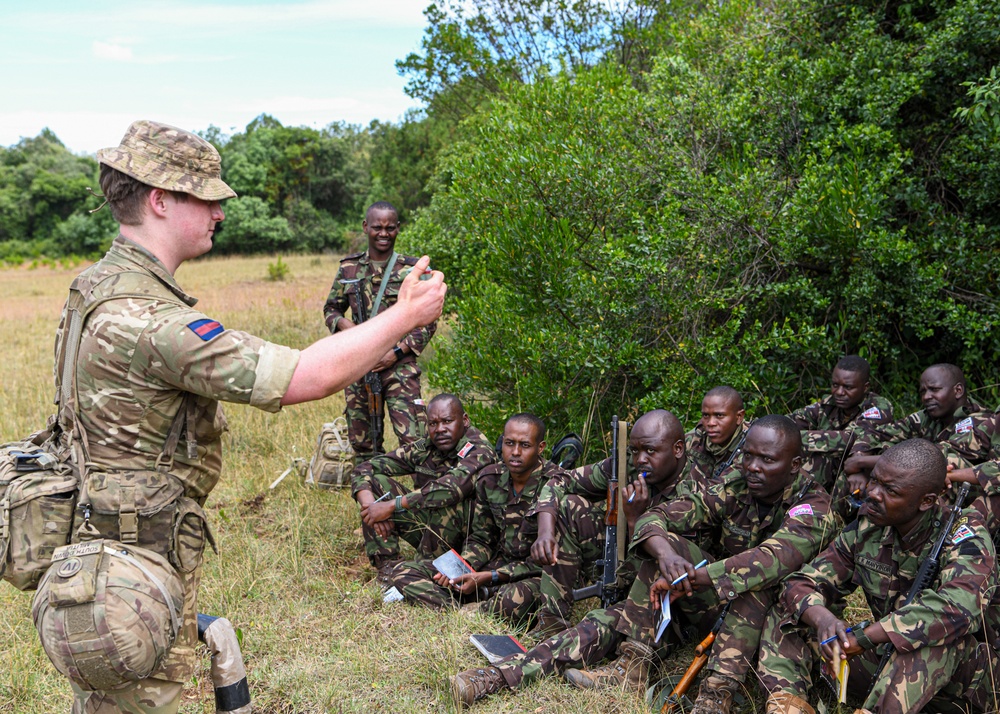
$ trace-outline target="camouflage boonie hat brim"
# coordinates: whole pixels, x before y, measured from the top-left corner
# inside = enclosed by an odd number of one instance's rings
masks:
[[[192,133],[166,124],[145,120],[132,122],[118,147],[102,149],[97,152],[98,161],[153,187],[189,194],[206,201],[215,201],[231,198],[237,195],[221,178],[221,157],[213,145]]]

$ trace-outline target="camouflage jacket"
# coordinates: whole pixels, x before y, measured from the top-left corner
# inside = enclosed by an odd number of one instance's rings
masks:
[[[340,266],[323,309],[326,324],[331,333],[335,332],[336,323],[350,308],[353,322],[358,323],[360,313],[358,301],[359,293],[364,302],[366,315],[371,318],[371,311],[379,290],[384,267],[372,264],[367,250],[346,256],[340,262]],[[418,259],[400,255],[393,267],[379,311],[383,311],[397,301],[401,283]],[[424,327],[415,328],[398,344],[408,346],[410,351],[399,361],[411,361],[423,351],[436,330],[436,322]],[[358,284],[344,285],[341,280],[361,279]]]
[[[893,421],[893,408],[890,401],[873,392],[869,392],[861,403],[850,413],[836,406],[831,395],[825,395],[821,400],[793,412],[789,416],[799,427],[802,433],[803,450],[807,453],[839,453],[845,449],[850,440],[851,428],[857,426],[861,428],[870,426],[876,427]]]
[[[386,454],[378,455],[356,467],[352,475],[352,493],[356,498],[358,491],[371,489],[370,480],[373,473],[394,477],[412,474],[415,490],[406,495],[407,509],[411,510],[423,508],[441,508],[454,505],[469,497],[474,491],[476,475],[481,469],[498,461],[492,446],[479,430],[470,426],[462,438],[451,452],[444,454],[436,448],[430,438],[424,437],[411,444],[400,447]]]
[[[722,468],[742,442],[749,426],[744,422],[741,426],[733,435],[729,442],[719,449],[713,446],[708,439],[707,434],[700,425],[685,435],[685,440],[687,459],[687,467],[692,481],[702,481],[717,477],[721,474]],[[735,463],[735,459],[730,464]]]
[[[903,419],[880,425],[864,424],[849,454],[879,454],[891,445],[913,438],[922,438],[939,444],[952,441],[967,430],[975,427],[990,418],[990,414],[983,411],[983,407],[969,399],[966,407],[959,407],[954,414],[954,423],[949,419],[933,419],[922,409],[909,415]]]
[[[976,415],[956,424],[954,436],[948,441],[946,455],[950,457],[956,455],[965,463],[955,462],[951,457],[949,461],[959,467],[971,466],[979,484],[986,496],[993,498],[1000,496],[1000,410],[982,418],[983,415]]]
[[[860,586],[874,617],[881,625],[898,651],[908,652],[923,646],[948,645],[987,626],[992,644],[1000,618],[1000,606],[989,601],[997,589],[995,552],[990,536],[977,513],[969,510],[959,518],[945,542],[939,573],[930,587],[926,588],[908,605],[902,606],[922,561],[930,553],[942,523],[947,521],[941,507],[927,511],[908,536],[901,539],[894,527],[877,527],[864,516],[853,522],[815,559],[786,580],[783,593],[785,609],[796,623],[807,608],[816,605],[829,606],[840,596],[847,595]]]
[[[197,300],[183,292],[165,266],[148,251],[120,235],[103,259],[83,272],[74,283],[90,303],[99,302],[84,323],[77,363],[78,416],[88,440],[90,460],[98,470],[153,470],[175,416],[186,405],[186,436],[174,456],[172,474],[182,481],[188,496],[202,500],[218,482],[222,463],[221,437],[227,426],[219,401],[237,402],[276,413],[298,362],[299,351],[270,343],[245,332],[227,329],[193,307]],[[64,309],[56,339],[56,355],[61,348],[67,315]]]
[[[514,493],[512,478],[506,466],[500,463],[484,468],[476,479],[476,503],[471,528],[461,555],[478,571],[489,569],[505,574],[511,581],[542,574],[541,567],[528,561],[531,547],[537,537],[537,519],[528,515],[543,486],[565,472],[550,461],[545,461],[534,470],[520,493]]]
[[[577,468],[571,471],[562,471],[560,477],[549,482],[543,486],[533,512],[547,512],[557,515],[562,494],[571,494],[580,495],[596,503],[601,502],[606,503],[608,483],[612,470],[612,459],[609,457],[599,462]],[[637,472],[628,458],[626,476],[619,476],[619,488],[636,477]]]
[[[743,592],[761,590],[774,586],[817,554],[836,534],[839,523],[831,508],[830,497],[820,485],[800,475],[785,490],[780,501],[768,508],[754,499],[749,492],[742,472],[731,468],[722,474],[720,480],[704,488],[693,490],[685,497],[654,507],[639,520],[630,550],[636,551],[646,539],[672,532],[678,534],[707,527],[714,529],[716,549],[712,551],[721,558],[706,567],[721,602],[732,600]]]

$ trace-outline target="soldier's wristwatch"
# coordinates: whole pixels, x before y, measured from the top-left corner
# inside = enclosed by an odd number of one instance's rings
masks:
[[[397,361],[402,359],[405,354],[401,348],[397,345],[393,347],[393,351]]]
[[[866,650],[875,649],[877,645],[868,637],[863,629],[856,631],[852,631],[859,646]]]

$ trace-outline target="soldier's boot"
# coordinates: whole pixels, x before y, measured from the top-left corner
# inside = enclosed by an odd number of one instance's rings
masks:
[[[653,650],[648,646],[634,640],[627,640],[619,646],[619,657],[607,665],[591,670],[567,669],[564,674],[565,679],[578,688],[585,689],[612,688],[637,689],[645,687],[650,666],[654,656]]]
[[[474,701],[478,700],[507,688],[507,684],[500,672],[494,666],[485,668],[476,668],[463,671],[449,678],[452,694],[456,707],[460,710],[466,706],[471,706]]]
[[[389,589],[393,585],[394,573],[396,567],[403,561],[399,559],[386,559],[381,561],[377,567],[376,582],[384,591]]]
[[[712,672],[701,684],[698,695],[689,714],[729,714],[735,694],[740,685],[737,681],[729,677]]]
[[[816,714],[815,709],[805,700],[793,694],[787,692],[779,691],[770,694],[767,700],[766,707],[766,714]]]
[[[533,639],[540,642],[569,628],[570,624],[564,619],[548,614],[541,614],[538,618],[534,628],[526,634],[526,639]]]

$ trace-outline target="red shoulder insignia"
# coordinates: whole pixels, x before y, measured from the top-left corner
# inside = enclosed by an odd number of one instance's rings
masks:
[[[464,458],[473,450],[474,446],[473,442],[467,442],[458,453],[459,458]]]

